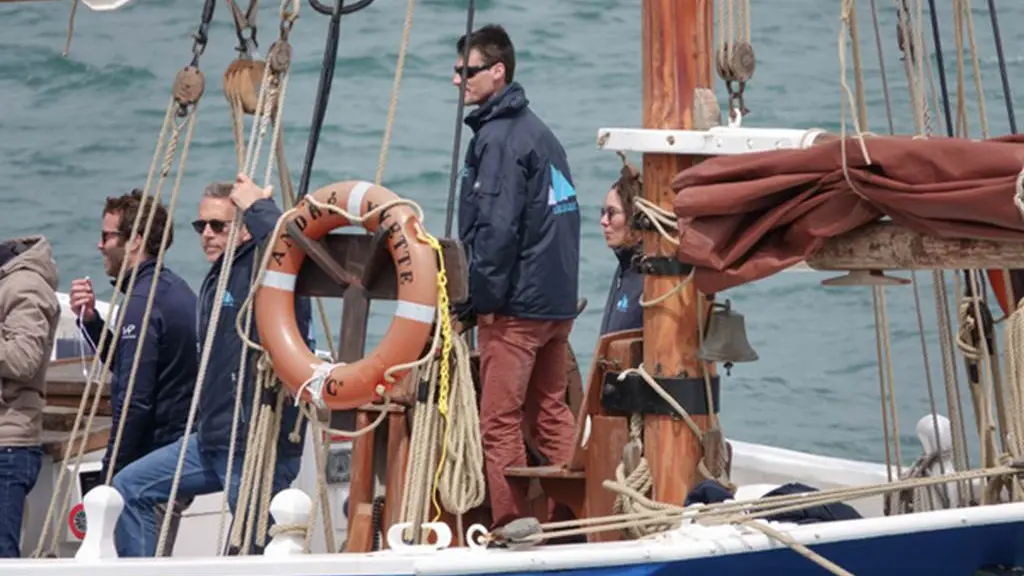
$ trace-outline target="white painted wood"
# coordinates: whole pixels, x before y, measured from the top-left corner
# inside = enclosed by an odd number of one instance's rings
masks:
[[[94,488],[87,493],[83,500],[87,525],[86,534],[75,556],[76,560],[89,561],[103,559],[117,559],[114,537],[114,530],[124,505],[124,501],[121,495],[113,488],[105,485],[101,485]]]
[[[602,128],[598,130],[597,145],[599,150],[647,153],[658,153],[708,156],[732,155],[775,150],[807,148],[825,131],[818,129],[805,129],[758,128],[718,126],[706,131],[621,128]]]

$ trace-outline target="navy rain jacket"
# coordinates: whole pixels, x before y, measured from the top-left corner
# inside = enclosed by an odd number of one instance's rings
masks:
[[[643,275],[633,265],[634,255],[640,255],[640,249],[636,247],[625,247],[614,250],[619,263],[606,302],[605,309],[600,331],[600,335],[627,330],[641,329],[643,324],[643,312],[639,303],[643,293]]]
[[[575,318],[577,309],[580,230],[579,208],[565,151],[553,133],[529,108],[525,90],[514,81],[466,117],[465,121],[475,134],[467,149],[460,196],[459,231],[469,259],[470,307],[476,314],[493,313],[521,318],[554,320]]]
[[[198,421],[198,443],[202,451],[225,451],[229,449],[237,385],[237,374],[243,344],[236,330],[236,315],[248,296],[254,269],[260,265],[261,250],[256,249],[266,244],[282,212],[271,199],[261,199],[251,205],[243,214],[243,221],[252,237],[236,249],[211,352],[210,360],[200,397]],[[212,265],[200,289],[197,326],[200,332],[196,350],[201,354],[206,331],[209,324],[223,256]],[[244,394],[236,445],[238,453],[244,450],[251,411],[257,356],[252,349],[247,349]],[[278,458],[300,456],[306,427],[300,429],[301,440],[297,445],[287,438],[294,428],[298,412],[293,401],[286,399],[283,406],[284,411],[278,445]],[[311,308],[309,297],[296,297],[296,317],[300,333],[310,334]],[[254,317],[248,338],[259,343]],[[311,350],[316,348],[310,335],[307,340]]]
[[[131,293],[122,305],[126,306],[119,339],[111,363],[111,395],[113,414],[113,426],[103,460],[103,475],[107,471],[134,359],[143,329],[147,330],[116,463],[112,465],[115,473],[154,450],[178,440],[184,433],[197,373],[195,316],[181,311],[196,309],[197,296],[185,281],[168,268],[163,266],[157,281],[153,307],[147,327],[141,326],[156,265],[156,259],[150,259],[138,265],[137,277]],[[92,321],[84,323],[83,329],[97,346],[106,326],[98,312]],[[113,334],[108,337],[101,357],[105,360]],[[126,273],[123,286],[114,286],[122,292],[131,276]]]

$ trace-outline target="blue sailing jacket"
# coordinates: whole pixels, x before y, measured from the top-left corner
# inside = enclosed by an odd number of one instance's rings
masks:
[[[643,292],[643,276],[633,265],[633,257],[640,252],[638,248],[625,247],[616,249],[615,253],[619,263],[614,276],[606,303],[600,331],[601,336],[613,332],[626,330],[641,329],[643,324],[643,313],[640,303]]]
[[[120,335],[111,360],[111,381],[110,386],[113,417],[113,426],[103,460],[103,475],[111,464],[115,473],[153,450],[174,442],[183,435],[192,397],[197,370],[195,316],[189,312],[196,308],[196,295],[184,280],[165,266],[160,272],[148,324],[143,327],[143,319],[157,260],[150,259],[139,264],[136,281],[124,304],[126,308]],[[134,360],[140,341],[142,350],[116,462],[109,461],[119,423]],[[108,327],[98,313],[93,319],[82,326],[94,345],[99,343],[101,335]],[[104,360],[112,338],[110,334],[101,356]],[[122,293],[130,277],[127,273],[122,286],[114,286]],[[147,337],[141,339],[144,330]]]
[[[216,331],[208,369],[199,401],[198,426],[198,443],[202,451],[225,451],[229,450],[240,356],[243,344],[236,330],[236,317],[242,304],[247,299],[254,269],[260,265],[258,248],[264,246],[282,212],[271,199],[261,199],[251,205],[243,214],[244,222],[252,237],[236,249]],[[200,335],[196,349],[200,352],[210,320],[223,256],[212,265],[200,289],[197,327]],[[251,417],[253,384],[256,373],[256,353],[247,348],[244,394],[235,450],[244,450],[249,421]],[[288,437],[294,428],[298,413],[292,402],[285,400],[278,444],[278,458],[301,456],[305,427],[300,428],[300,443],[292,443]],[[300,333],[310,334],[311,306],[309,298],[296,296],[295,312]],[[259,342],[254,318],[249,338],[255,342]],[[316,348],[313,338],[309,335],[307,343],[312,351]]]
[[[567,319],[576,317],[580,235],[579,207],[565,151],[551,130],[530,110],[524,88],[513,82],[467,116],[465,122],[475,132],[465,156],[459,210],[459,232],[469,260],[470,301],[467,306],[478,314],[494,313],[522,318],[543,319]]]

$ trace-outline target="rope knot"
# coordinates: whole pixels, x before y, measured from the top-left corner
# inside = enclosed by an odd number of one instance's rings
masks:
[[[324,386],[327,378],[335,368],[346,365],[343,363],[334,363],[322,362],[318,364],[312,364],[313,373],[309,379],[300,386],[295,395],[294,406],[298,406],[302,398],[303,391],[309,391],[310,400],[320,411],[327,408],[322,396]]]
[[[292,534],[304,536],[306,535],[308,529],[308,525],[298,524],[278,524],[269,529],[269,534],[272,538],[284,534]]]

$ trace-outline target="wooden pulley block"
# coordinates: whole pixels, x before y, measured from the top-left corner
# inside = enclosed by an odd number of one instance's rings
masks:
[[[265,68],[265,62],[245,59],[236,59],[230,63],[224,74],[224,93],[229,102],[240,101],[245,114],[255,114],[258,101],[260,88]]]
[[[717,74],[726,82],[730,82],[734,80],[730,61],[727,50],[723,47],[716,52],[715,61]]]
[[[188,106],[196,104],[203,94],[205,89],[205,79],[203,74],[198,68],[191,66],[187,66],[178,72],[175,78],[172,88],[173,97],[183,106]]]
[[[271,71],[277,74],[282,74],[286,72],[289,67],[292,60],[292,47],[285,41],[277,41],[272,45],[268,55],[268,59]]]
[[[732,46],[730,68],[735,80],[739,82],[748,82],[754,73],[756,65],[756,60],[754,50],[750,44],[743,42],[739,42]]]

